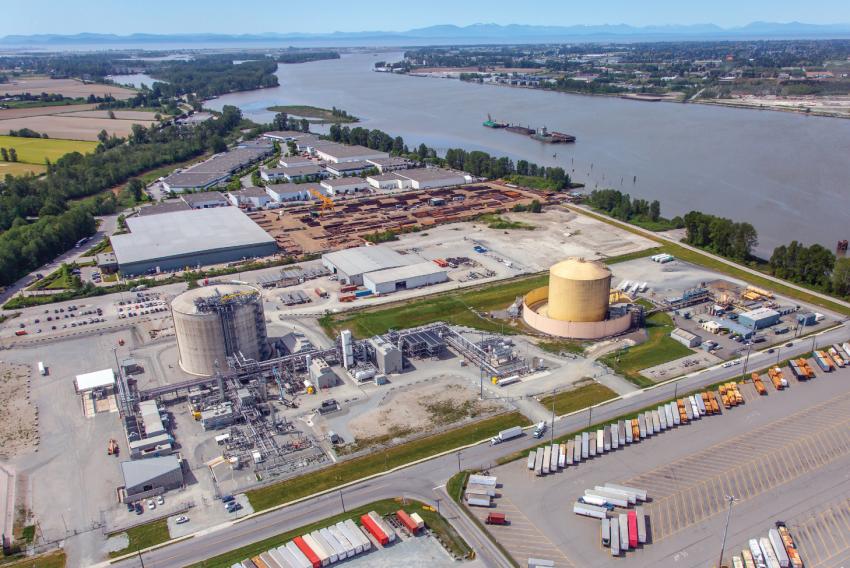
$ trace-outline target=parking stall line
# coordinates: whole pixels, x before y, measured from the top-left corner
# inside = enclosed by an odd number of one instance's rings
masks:
[[[847,531],[842,530],[842,521],[840,516],[840,512],[834,509],[829,509],[828,514],[831,518],[831,529],[830,534],[836,542],[836,545],[841,547],[843,549],[848,547],[848,536]],[[838,540],[840,537],[840,544]]]
[[[699,505],[697,500],[693,489],[692,489],[685,492],[685,496],[684,499],[686,503],[686,508],[685,513],[691,524],[695,523],[700,518],[697,509]]]
[[[828,548],[827,540],[824,537],[818,522],[815,520],[809,527],[813,535],[821,542],[822,546],[821,550],[827,550]]]

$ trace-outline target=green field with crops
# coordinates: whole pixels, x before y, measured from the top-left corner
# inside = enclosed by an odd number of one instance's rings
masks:
[[[88,153],[93,152],[97,146],[98,142],[45,138],[34,138],[11,136],[0,136],[0,148],[14,148],[17,153],[18,163],[45,164],[47,160],[54,162],[66,154],[73,152]]]

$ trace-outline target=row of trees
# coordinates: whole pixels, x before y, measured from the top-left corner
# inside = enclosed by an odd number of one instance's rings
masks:
[[[7,162],[17,162],[18,160],[17,152],[15,148],[10,148],[8,149],[4,148],[0,148],[0,160]]]
[[[684,216],[684,226],[687,231],[685,241],[689,244],[708,250],[722,256],[741,262],[749,260],[758,241],[757,230],[748,222],[737,222],[724,218],[695,211],[691,211]]]
[[[279,54],[276,58],[277,62],[285,64],[293,64],[310,62],[323,60],[340,59],[340,54],[335,51],[308,51],[294,50]]]
[[[605,212],[616,218],[624,221],[645,220],[656,222],[661,220],[661,207],[658,199],[651,202],[644,199],[631,199],[630,195],[613,189],[593,190],[588,198],[588,204],[597,209]],[[677,218],[672,223],[677,224],[682,220]]]
[[[280,130],[289,130],[305,132],[309,132],[310,122],[305,118],[299,119],[295,117],[289,117],[287,113],[281,112],[275,115],[272,122],[273,129]]]
[[[769,262],[770,269],[773,275],[794,282],[810,286],[842,296],[850,294],[850,259],[844,258],[837,259],[833,253],[821,245],[815,244],[807,247],[795,240],[788,245],[783,245],[775,248]]]
[[[24,128],[17,130],[9,130],[8,135],[13,137],[36,138],[49,138],[48,133],[39,133],[35,131],[28,128]]]

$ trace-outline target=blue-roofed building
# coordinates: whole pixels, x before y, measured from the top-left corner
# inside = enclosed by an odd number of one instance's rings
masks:
[[[767,308],[759,308],[754,310],[743,313],[739,315],[738,320],[741,325],[751,328],[762,329],[773,325],[779,322],[780,318],[780,313],[775,310]]]

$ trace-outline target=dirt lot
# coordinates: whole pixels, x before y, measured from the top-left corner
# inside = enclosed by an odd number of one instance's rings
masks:
[[[146,125],[155,122],[150,114],[150,120],[143,121],[99,118],[91,118],[60,115],[47,115],[5,120],[0,123],[0,134],[5,134],[11,129],[29,128],[40,133],[46,133],[52,138],[95,141],[99,132],[103,130],[120,137],[126,137],[131,131],[133,124],[138,123]]]
[[[80,104],[78,105],[61,105],[14,109],[4,109],[0,110],[0,120],[3,120],[36,116],[50,115],[70,113],[93,110],[96,106],[95,104]]]
[[[35,407],[30,403],[30,383],[33,373],[29,366],[1,362],[0,367],[0,456],[7,459],[33,450],[38,442],[38,431]]]
[[[117,99],[127,99],[134,95],[134,91],[129,89],[112,85],[96,84],[89,84],[73,79],[53,79],[46,77],[29,77],[14,80],[0,87],[0,92],[12,95],[31,93],[39,94],[45,92],[51,94],[61,94],[68,97],[87,97],[91,94],[98,96],[111,95]]]
[[[850,117],[850,96],[841,96],[819,97],[811,96],[789,97],[767,96],[760,97],[749,95],[745,95],[729,99],[712,100],[711,103],[715,104],[737,106],[751,108],[777,110],[788,110],[836,116]]]
[[[398,437],[437,429],[470,417],[478,417],[501,409],[497,403],[479,401],[476,393],[465,386],[465,381],[459,377],[443,376],[436,377],[428,384],[386,393],[376,409],[360,415],[349,423],[349,429],[359,443],[369,440],[377,442],[390,442],[387,438]]]

